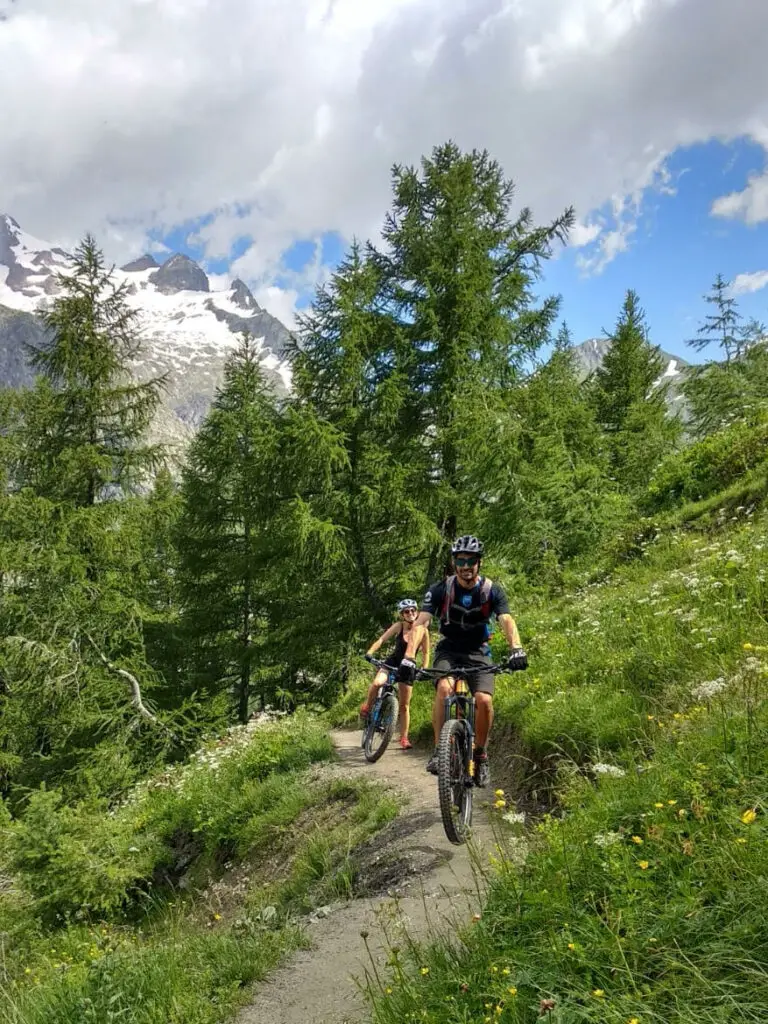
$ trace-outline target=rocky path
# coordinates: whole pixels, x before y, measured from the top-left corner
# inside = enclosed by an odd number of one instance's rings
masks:
[[[405,929],[414,938],[424,938],[429,931],[450,927],[451,920],[467,920],[477,908],[479,899],[476,860],[486,860],[491,839],[484,802],[487,794],[476,791],[474,820],[475,848],[452,846],[445,837],[438,808],[436,779],[425,772],[426,756],[415,750],[405,752],[393,745],[375,765],[366,764],[360,748],[360,732],[333,732],[332,736],[345,774],[365,773],[396,789],[408,800],[402,814],[371,841],[371,853],[365,863],[375,873],[378,865],[379,892],[386,889],[387,895],[350,901],[331,909],[327,917],[310,922],[308,929],[311,948],[294,956],[258,989],[254,1003],[241,1013],[237,1024],[361,1024],[368,1019],[359,986],[372,967],[363,936],[379,969],[384,967],[383,924],[396,944]]]

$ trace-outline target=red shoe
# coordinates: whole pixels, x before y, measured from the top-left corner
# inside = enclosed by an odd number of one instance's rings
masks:
[[[400,740],[400,745],[401,749],[406,750],[412,749],[412,744],[407,737],[402,737]]]

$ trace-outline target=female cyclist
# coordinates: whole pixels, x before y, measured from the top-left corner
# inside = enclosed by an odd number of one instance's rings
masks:
[[[400,717],[400,745],[403,750],[411,749],[412,745],[408,737],[410,718],[410,701],[416,669],[415,659],[417,652],[421,650],[423,667],[429,667],[430,647],[429,634],[426,628],[415,624],[418,613],[417,601],[405,599],[400,601],[397,607],[399,619],[382,634],[371,646],[367,652],[367,656],[372,656],[388,641],[396,637],[395,648],[385,660],[385,664],[394,670],[398,670]],[[374,702],[378,688],[386,682],[387,670],[379,669],[369,689],[365,703],[361,705],[360,714],[365,718]]]

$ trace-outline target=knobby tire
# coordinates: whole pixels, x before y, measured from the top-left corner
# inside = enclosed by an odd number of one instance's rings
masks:
[[[457,719],[447,719],[441,731],[438,752],[438,788],[440,809],[445,832],[450,842],[456,845],[462,845],[468,837],[471,828],[473,791],[472,786],[465,785],[465,771],[466,749],[469,739],[466,723]],[[458,806],[454,799],[454,794],[458,794]]]
[[[399,702],[393,693],[389,693],[383,699],[379,711],[378,722],[384,722],[384,728],[381,733],[377,728],[377,722],[370,721],[365,734],[364,752],[367,762],[374,763],[385,753],[393,734],[398,720],[399,710]],[[373,746],[374,741],[378,736],[381,740],[380,744],[375,750]]]

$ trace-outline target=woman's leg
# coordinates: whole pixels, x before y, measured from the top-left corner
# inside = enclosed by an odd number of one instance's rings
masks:
[[[410,720],[410,704],[413,686],[400,682],[399,687],[400,721],[400,730],[401,740],[408,740]]]
[[[376,699],[378,688],[386,683],[389,674],[384,670],[379,670],[376,674],[372,683],[369,688],[364,707],[370,710]]]

